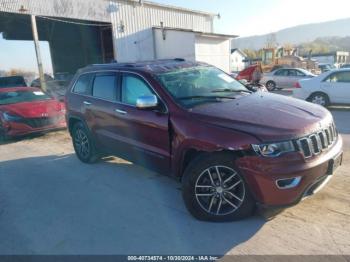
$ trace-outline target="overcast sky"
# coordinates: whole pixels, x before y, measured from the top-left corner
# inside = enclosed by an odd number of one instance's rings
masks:
[[[219,33],[236,34],[234,35],[246,36],[270,33],[278,30],[297,25],[309,23],[313,23],[350,17],[350,0],[333,0],[329,1],[319,0],[153,0],[151,1],[178,6],[215,13],[220,13],[221,19],[215,21],[215,31]]]

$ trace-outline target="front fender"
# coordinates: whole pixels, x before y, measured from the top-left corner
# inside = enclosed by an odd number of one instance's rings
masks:
[[[172,121],[173,134],[172,141],[172,160],[171,164],[173,172],[175,176],[181,176],[182,174],[184,162],[184,158],[188,150],[195,150],[199,152],[208,152],[206,153],[225,151],[246,151],[251,149],[251,144],[259,143],[259,140],[255,137],[251,135],[227,128],[220,127],[202,122],[196,121],[196,124],[190,123],[185,123],[190,120],[184,119],[178,119],[178,121]]]

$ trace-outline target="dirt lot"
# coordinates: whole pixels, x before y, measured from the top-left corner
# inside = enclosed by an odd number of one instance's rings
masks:
[[[332,111],[338,127],[345,141],[345,155],[344,164],[325,188],[316,195],[291,208],[284,211],[272,220],[268,221],[260,214],[246,220],[232,223],[212,223],[200,222],[192,218],[186,210],[182,201],[179,183],[169,178],[158,175],[133,164],[114,158],[108,158],[95,165],[82,164],[74,155],[69,135],[64,131],[56,132],[40,137],[13,142],[5,145],[0,145],[0,254],[214,254],[218,255],[227,254],[350,254],[350,111]]]

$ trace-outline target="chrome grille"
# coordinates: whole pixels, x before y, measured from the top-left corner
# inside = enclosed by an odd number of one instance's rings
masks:
[[[334,125],[333,123],[326,128],[317,132],[311,134],[307,136],[296,140],[298,146],[300,151],[302,152],[305,158],[307,158],[320,154],[320,153],[328,148],[333,145],[336,140],[338,135]]]

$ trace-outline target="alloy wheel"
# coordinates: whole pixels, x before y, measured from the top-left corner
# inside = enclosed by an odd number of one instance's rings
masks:
[[[275,88],[276,87],[274,83],[270,81],[270,83],[269,81],[266,85],[266,87],[269,91],[273,91]]]
[[[312,98],[311,102],[319,105],[325,106],[327,102],[326,101],[325,97],[321,95],[316,95]]]
[[[239,174],[231,168],[224,166],[212,166],[203,171],[198,178],[195,185],[195,192],[196,200],[203,210],[212,215],[227,215],[236,211],[240,207],[244,200],[245,194],[245,186],[243,181]]]
[[[74,141],[78,154],[83,158],[88,158],[90,153],[90,149],[89,140],[87,136],[83,130],[79,129],[77,129],[75,133]]]

